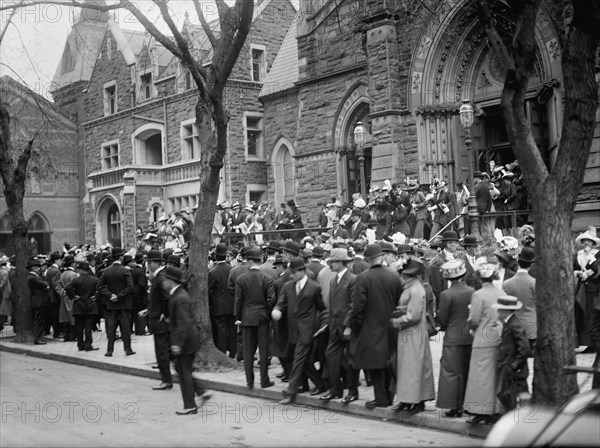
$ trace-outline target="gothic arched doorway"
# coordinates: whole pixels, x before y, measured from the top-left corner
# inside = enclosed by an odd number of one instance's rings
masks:
[[[282,137],[277,143],[273,152],[272,163],[274,182],[274,193],[275,205],[294,199],[296,194],[296,175],[293,146],[287,138]]]
[[[96,227],[96,241],[98,245],[108,242],[114,247],[121,247],[122,243],[122,235],[121,210],[115,199],[107,195],[101,202],[97,210]]]

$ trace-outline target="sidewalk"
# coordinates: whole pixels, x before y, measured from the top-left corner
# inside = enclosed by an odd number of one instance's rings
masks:
[[[47,345],[29,345],[12,342],[12,327],[8,326],[0,335],[0,351],[4,351],[80,365],[132,375],[160,379],[158,370],[151,368],[155,361],[153,336],[132,336],[132,347],[136,354],[132,356],[125,356],[122,341],[116,341],[113,357],[104,357],[107,344],[105,331],[94,333],[94,346],[100,350],[90,352],[78,351],[76,342],[66,342],[49,338]],[[396,414],[388,408],[366,409],[363,403],[373,399],[372,387],[367,387],[361,376],[362,385],[359,389],[360,400],[344,406],[337,399],[325,404],[317,398],[304,394],[297,395],[297,404],[311,406],[365,417],[390,421],[477,437],[485,438],[492,426],[466,424],[467,416],[460,418],[446,418],[443,410],[435,408],[435,402],[426,402],[426,411],[408,418],[402,413]],[[250,396],[268,400],[279,401],[283,397],[281,391],[287,387],[287,383],[283,383],[275,377],[281,370],[275,359],[269,370],[271,378],[277,384],[269,389],[255,388],[251,391],[247,389],[245,377],[241,363],[239,369],[222,372],[198,372],[193,374],[202,381],[208,389]],[[442,349],[442,335],[438,334],[430,343],[432,353],[436,391],[439,374],[439,361]],[[589,390],[591,386],[591,375],[578,374],[578,382],[581,390]],[[577,363],[581,366],[592,366],[594,354],[577,355]],[[533,372],[531,359],[529,371]],[[529,380],[531,388],[532,373]],[[148,393],[157,393],[149,389]]]

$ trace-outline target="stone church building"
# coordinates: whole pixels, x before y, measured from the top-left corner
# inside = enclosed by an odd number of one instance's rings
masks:
[[[408,177],[427,183],[435,177],[447,180],[450,185],[467,179],[471,159],[475,170],[489,171],[489,161],[504,165],[515,160],[501,114],[500,99],[503,83],[502,68],[492,53],[479,22],[476,2],[461,0],[410,2],[382,0],[304,0],[300,2],[299,19],[290,29],[261,92],[266,126],[266,143],[270,164],[269,195],[277,205],[281,199],[293,196],[303,211],[315,218],[318,211],[317,202],[335,197],[348,201],[353,193],[361,191],[361,164],[366,188]],[[542,4],[536,28],[537,51],[534,71],[530,78],[526,108],[538,146],[550,170],[555,160],[562,122],[562,85],[561,56],[554,21],[562,19],[562,11],[550,11]],[[574,229],[600,223],[600,136],[596,133],[583,186],[576,209]],[[470,131],[473,142],[470,160],[458,112],[464,99],[474,105],[476,118]],[[367,135],[362,147],[355,145],[353,132],[359,121],[366,127]],[[499,10],[498,30],[502,33],[511,33],[515,26],[505,18],[505,11]],[[496,2],[496,8],[505,8],[504,2]]]

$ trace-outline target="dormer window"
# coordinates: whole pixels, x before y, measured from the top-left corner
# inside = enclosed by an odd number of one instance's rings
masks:
[[[147,73],[140,76],[141,92],[141,99],[148,99],[152,98],[153,94],[152,73]]]
[[[251,45],[251,75],[252,81],[259,82],[264,82],[267,73],[266,70],[266,50],[265,46],[261,45]]]
[[[117,111],[117,88],[115,80],[105,84],[104,87],[104,116],[115,114]]]

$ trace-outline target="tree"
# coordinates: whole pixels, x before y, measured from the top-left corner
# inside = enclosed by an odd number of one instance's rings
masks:
[[[574,286],[572,263],[573,255],[571,229],[575,204],[582,184],[593,135],[598,104],[598,84],[595,77],[595,58],[600,36],[600,4],[584,0],[547,0],[547,5],[557,11],[565,11],[561,40],[564,98],[564,117],[557,159],[551,172],[544,164],[525,113],[525,96],[529,75],[533,69],[536,47],[535,34],[537,14],[542,0],[509,1],[516,28],[511,40],[499,34],[488,0],[479,0],[480,21],[495,55],[503,64],[505,79],[501,102],[510,142],[520,164],[531,199],[536,238],[536,304],[538,319],[538,335],[534,368],[533,400],[539,404],[559,406],[578,391],[576,377],[563,372],[563,366],[575,364],[574,341]]]
[[[201,363],[229,364],[230,360],[214,347],[210,321],[207,288],[208,269],[206,260],[211,242],[211,232],[220,183],[220,173],[227,150],[227,130],[229,115],[224,102],[225,87],[249,32],[254,12],[254,1],[236,0],[234,5],[230,6],[223,0],[215,0],[219,27],[218,32],[214,31],[206,20],[199,0],[193,0],[196,13],[203,29],[212,47],[212,57],[209,66],[202,65],[207,62],[200,59],[200,52],[196,52],[191,41],[177,27],[168,7],[168,0],[152,0],[159,10],[162,18],[173,35],[173,39],[166,36],[129,0],[121,0],[117,3],[109,5],[102,3],[88,4],[74,0],[67,5],[80,8],[94,8],[103,12],[119,8],[128,10],[153,37],[177,58],[189,71],[198,89],[198,98],[195,110],[200,144],[204,151],[201,161],[199,202],[198,209],[204,211],[196,215],[193,236],[189,252],[190,276],[188,283],[194,304],[201,334],[202,347],[197,358]],[[43,1],[20,2],[16,8],[36,4],[66,4],[61,2]],[[22,215],[22,195],[14,200]],[[22,229],[16,220],[12,229]]]

